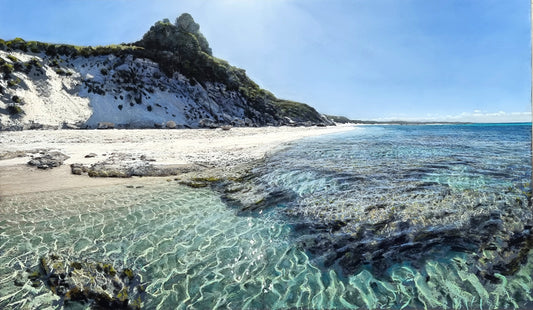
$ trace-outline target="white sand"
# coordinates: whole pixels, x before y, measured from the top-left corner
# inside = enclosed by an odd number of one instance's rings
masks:
[[[43,171],[26,165],[31,156],[0,160],[0,196],[33,192],[54,190],[128,182],[138,182],[140,178],[130,179],[92,178],[70,174],[69,164],[73,163],[92,164],[106,159],[114,153],[127,154],[129,158],[139,159],[142,155],[155,160],[153,165],[187,165],[194,164],[206,167],[228,167],[262,158],[289,142],[308,137],[352,130],[354,126],[338,126],[334,127],[274,127],[252,128],[234,128],[228,131],[203,129],[185,130],[163,130],[159,129],[127,130],[57,130],[0,132],[0,153],[19,151],[27,152],[38,149],[59,151],[71,157],[61,167]],[[93,158],[84,158],[89,153],[98,154]]]

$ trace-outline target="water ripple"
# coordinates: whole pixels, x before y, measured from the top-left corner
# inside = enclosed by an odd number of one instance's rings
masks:
[[[429,259],[418,266],[402,263],[394,264],[386,271],[364,268],[350,275],[342,275],[334,268],[324,268],[294,241],[293,228],[284,221],[283,213],[272,210],[257,216],[241,216],[222,202],[217,194],[207,189],[193,189],[166,182],[157,182],[133,189],[122,186],[74,190],[7,197],[0,200],[0,309],[43,309],[53,306],[58,298],[42,286],[33,287],[27,270],[36,266],[38,257],[51,251],[77,259],[111,262],[118,269],[129,267],[136,270],[147,283],[145,309],[196,309],[227,308],[231,309],[300,308],[326,309],[437,308],[491,309],[524,307],[533,300],[531,293],[532,288],[533,252],[528,253],[526,264],[513,276],[496,275],[497,281],[489,282],[480,279],[468,269],[473,255],[466,253],[450,252],[445,256]],[[315,216],[325,206],[337,208],[336,219],[354,218],[360,215],[381,217],[382,209],[371,209],[375,193],[362,192],[361,197],[352,195],[363,177],[343,172],[328,173],[338,168],[339,155],[333,154],[326,170],[286,171],[270,179],[276,186],[293,185],[307,207],[300,210],[306,216]],[[451,182],[459,187],[492,184],[496,172],[485,167],[484,173],[490,178],[479,178],[473,183],[467,167],[477,160],[463,156],[452,160],[463,163],[447,174],[433,173],[443,167],[444,163],[428,163],[408,171],[395,169],[397,175],[405,173],[407,180],[420,182],[419,173],[427,177],[422,187],[438,193],[439,184]],[[425,190],[406,192],[407,187],[391,194],[422,206],[429,212],[437,212],[438,206],[454,213],[454,204],[440,196],[440,204],[425,204],[433,198]],[[438,151],[422,152],[399,148],[371,152],[375,158],[389,158],[408,152],[416,152],[420,158],[440,156]],[[463,190],[463,194],[474,209],[492,196],[488,193],[475,195]],[[358,154],[350,154],[361,168],[361,174],[371,173],[372,164],[358,159]],[[374,167],[376,192],[389,176]],[[335,191],[339,194],[334,197],[323,194]],[[411,213],[413,220],[417,220],[417,214]],[[397,212],[410,212],[406,209]]]

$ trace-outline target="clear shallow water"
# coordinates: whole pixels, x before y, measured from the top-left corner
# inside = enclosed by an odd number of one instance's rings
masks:
[[[287,213],[316,222],[347,221],[353,223],[341,229],[343,233],[356,235],[367,234],[361,230],[364,225],[372,225],[371,237],[387,237],[406,230],[433,229],[436,225],[460,228],[468,224],[471,218],[500,213],[509,229],[513,231],[520,228],[511,228],[514,222],[531,218],[531,212],[524,204],[525,193],[529,188],[531,165],[530,153],[531,125],[443,125],[439,126],[362,126],[351,132],[333,136],[309,139],[271,157],[265,167],[258,169],[262,180],[271,188],[293,192],[300,196],[296,202],[288,203]],[[375,229],[378,223],[384,224],[379,229]]]
[[[253,309],[302,307],[307,308],[464,308],[520,308],[532,299],[533,252],[529,252],[526,264],[513,276],[501,276],[499,283],[487,283],[468,270],[472,254],[450,251],[442,255],[428,258],[418,265],[407,262],[393,264],[386,272],[363,268],[345,276],[335,268],[326,268],[315,261],[314,256],[297,242],[297,234],[285,213],[288,207],[300,210],[307,206],[311,215],[320,205],[318,198],[326,200],[331,215],[342,210],[341,205],[363,204],[389,191],[394,192],[386,200],[401,197],[404,205],[413,199],[396,186],[432,182],[431,186],[413,189],[423,196],[420,205],[432,200],[430,194],[440,195],[443,186],[448,187],[446,196],[467,191],[462,200],[491,196],[496,192],[508,190],[507,197],[515,200],[518,188],[528,181],[529,127],[503,132],[489,128],[458,133],[453,127],[366,127],[351,133],[303,141],[276,155],[266,164],[270,169],[262,181],[269,186],[289,188],[297,193],[299,198],[285,205],[240,217],[236,209],[224,204],[217,193],[207,189],[192,189],[163,181],[132,189],[123,186],[37,194],[3,198],[0,204],[0,308],[45,308],[53,304],[55,297],[43,287],[33,289],[28,281],[22,288],[13,285],[15,278],[24,278],[26,268],[35,266],[39,256],[51,251],[74,258],[111,262],[118,268],[129,267],[139,272],[147,284],[148,297],[144,305],[147,309],[187,308],[196,309],[216,308]],[[407,168],[415,165],[425,168],[414,175]],[[460,168],[450,169],[449,161],[461,162]],[[362,198],[353,197],[360,190],[367,195]],[[359,187],[357,183],[365,183],[366,191]],[[480,138],[479,131],[489,134]],[[441,165],[427,168],[437,162]],[[378,182],[373,179],[382,174]],[[336,217],[346,217],[350,212]]]

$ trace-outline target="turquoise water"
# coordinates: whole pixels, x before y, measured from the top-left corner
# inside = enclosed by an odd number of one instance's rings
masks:
[[[197,309],[334,308],[428,308],[479,309],[524,308],[532,299],[533,252],[529,251],[522,266],[512,275],[494,274],[498,281],[489,281],[472,272],[473,260],[477,254],[434,244],[435,251],[416,260],[403,257],[401,261],[391,260],[382,271],[376,265],[363,264],[352,270],[337,264],[326,264],[321,255],[301,241],[314,234],[301,231],[294,217],[327,224],[330,219],[350,221],[343,229],[327,233],[335,239],[345,229],[358,230],[357,222],[374,223],[364,214],[379,213],[368,209],[372,200],[384,201],[380,212],[401,205],[397,217],[414,217],[410,209],[435,212],[438,207],[450,209],[449,216],[459,220],[473,212],[492,212],[499,206],[516,208],[504,220],[512,226],[516,217],[531,218],[520,199],[529,177],[530,126],[479,127],[427,126],[369,126],[344,134],[310,139],[301,141],[274,155],[257,171],[261,185],[272,190],[293,191],[297,198],[251,213],[241,213],[235,206],[226,204],[218,192],[208,189],[192,189],[173,182],[159,181],[148,182],[141,188],[118,186],[4,197],[0,203],[0,309],[34,309],[55,308],[56,297],[43,286],[35,288],[26,279],[28,268],[36,267],[38,257],[51,251],[73,258],[112,262],[117,269],[128,267],[136,270],[147,284],[146,309]],[[421,225],[411,222],[410,232],[436,225],[448,225],[449,221],[427,213],[428,223]],[[361,236],[372,242],[395,235],[393,231],[385,229],[372,235]],[[13,285],[16,278],[27,282],[22,287]],[[487,250],[482,254],[489,258],[497,252]],[[351,252],[364,257],[366,253]],[[314,233],[323,238],[324,232]]]

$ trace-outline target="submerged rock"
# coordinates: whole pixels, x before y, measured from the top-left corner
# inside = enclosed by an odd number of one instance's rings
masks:
[[[368,194],[362,176],[356,174],[322,171],[326,177],[339,180],[338,188],[357,198],[338,199],[321,188],[295,188],[298,192],[280,182],[264,182],[272,168],[268,161],[243,178],[222,182],[221,196],[229,205],[237,207],[243,212],[260,212],[265,209],[280,206],[286,220],[293,228],[295,242],[309,254],[316,265],[341,271],[344,276],[353,275],[365,268],[371,268],[376,275],[386,277],[391,266],[406,262],[416,267],[422,267],[427,260],[443,257],[451,252],[476,253],[468,263],[469,272],[478,275],[481,280],[492,282],[499,281],[497,275],[510,275],[515,273],[526,260],[528,252],[533,246],[533,237],[531,225],[532,218],[526,195],[517,189],[507,193],[491,193],[468,190],[459,191],[431,182],[405,183],[379,195]],[[310,178],[306,171],[296,177]]]
[[[140,282],[140,277],[131,270],[127,268],[119,272],[110,264],[99,262],[93,262],[71,261],[58,255],[50,254],[40,258],[39,263],[40,270],[32,273],[27,278],[40,285],[39,279],[43,281],[51,291],[61,297],[61,302],[65,305],[71,302],[88,304],[95,309],[140,309],[144,295],[144,287]]]

